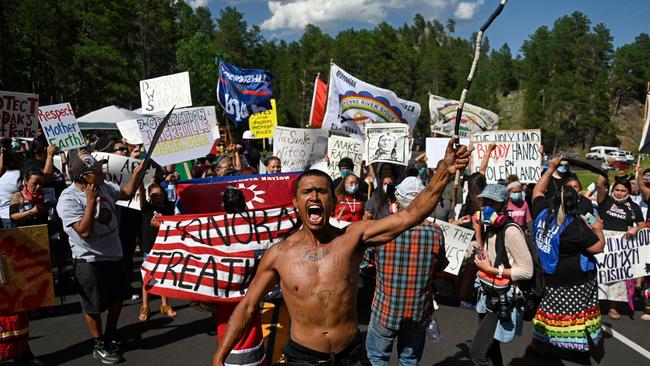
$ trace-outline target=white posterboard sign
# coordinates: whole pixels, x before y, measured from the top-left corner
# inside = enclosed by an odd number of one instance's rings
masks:
[[[215,141],[219,136],[215,108],[214,106],[210,106],[174,110],[152,154],[152,159],[161,166],[178,163],[206,156],[210,151]],[[158,114],[153,116],[146,116],[136,119],[144,145],[148,152],[154,133],[166,114]]]
[[[365,130],[366,137],[365,146],[365,151],[367,158],[366,165],[377,162],[383,162],[407,166],[411,156],[411,139],[410,141],[408,126],[401,123],[375,123],[366,125]]]
[[[13,137],[34,138],[38,128],[38,122],[37,115],[39,102],[39,98],[38,94],[21,93],[17,92],[0,90],[0,136],[5,137]]]
[[[436,168],[438,162],[444,158],[445,153],[450,137],[444,137],[440,138],[426,138],[426,148],[427,166],[430,168]],[[469,138],[459,138],[460,144],[469,147]]]
[[[103,166],[105,175],[105,180],[117,184],[122,188],[126,187],[132,176],[135,168],[141,161],[141,160],[126,157],[114,154],[99,152],[94,152],[90,154],[98,160],[98,161],[104,159],[108,162]],[[118,200],[116,203],[117,205],[134,209],[140,210],[139,191],[136,191],[135,195],[130,201],[126,200]],[[146,190],[155,174],[155,169],[151,168],[145,172],[143,182]]]
[[[140,81],[140,94],[143,114],[152,114],[160,112],[167,112],[173,107],[179,108],[192,106],[191,91],[190,87],[189,72],[183,72]]]
[[[491,154],[485,175],[488,183],[495,183],[506,178],[511,175],[517,175],[522,183],[537,183],[541,176],[541,169],[542,155],[539,151],[541,144],[541,132],[537,129],[529,130],[507,131],[494,131],[475,133],[471,133],[470,142],[474,148],[471,154],[471,172],[477,172],[490,144],[495,142],[496,148]]]
[[[597,266],[598,283],[605,284],[631,279],[639,278],[650,275],[650,229],[643,229],[638,231],[634,237],[628,238],[624,237],[625,232],[609,231],[604,231],[606,241],[603,253],[595,255]]]
[[[142,136],[137,121],[132,119],[133,120],[127,120],[116,123],[119,131],[122,136],[128,144],[138,145],[143,143]]]
[[[338,166],[340,160],[346,157],[352,159],[354,166],[353,171],[356,176],[360,178],[361,166],[363,159],[363,143],[355,138],[333,135],[329,137],[328,144],[328,150],[327,154],[329,158],[329,174],[333,179],[337,179],[341,175]]]
[[[60,104],[39,107],[38,112],[38,118],[46,138],[50,145],[57,145],[61,150],[65,151],[85,146],[85,141],[77,122],[72,108],[69,102]]]
[[[275,128],[273,142],[273,155],[277,157],[281,160],[282,168],[282,172],[286,172],[303,171],[309,168],[310,166],[324,157],[327,151],[329,130],[320,129],[305,129],[276,126]]]
[[[436,224],[440,225],[444,235],[445,243],[446,257],[449,263],[443,271],[457,276],[463,263],[467,251],[473,241],[474,231],[439,220],[435,220]]]

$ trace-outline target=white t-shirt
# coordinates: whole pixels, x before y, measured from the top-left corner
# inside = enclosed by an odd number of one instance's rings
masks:
[[[0,178],[0,218],[5,219],[10,219],[9,209],[12,195],[20,190],[18,182],[20,178],[20,172],[17,170],[7,170]]]

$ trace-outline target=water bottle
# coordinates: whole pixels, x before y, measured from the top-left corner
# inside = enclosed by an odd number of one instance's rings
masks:
[[[436,320],[432,319],[431,320],[428,325],[426,330],[427,338],[434,343],[438,343],[442,341],[443,337],[440,333]]]
[[[167,186],[167,192],[168,200],[174,202],[176,201],[175,182],[171,180]]]

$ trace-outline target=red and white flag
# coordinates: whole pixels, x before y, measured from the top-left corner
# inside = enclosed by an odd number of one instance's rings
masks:
[[[237,301],[243,297],[256,271],[257,266],[266,249],[287,237],[297,226],[297,214],[294,208],[284,207],[234,214],[212,215],[208,216],[192,215],[167,216],[160,218],[161,224],[154,246],[142,266],[143,278],[147,291],[157,295],[193,301],[213,302],[218,301]]]
[[[327,84],[322,81],[319,76],[321,74],[317,74],[315,81],[311,108],[309,120],[310,120],[310,126],[313,128],[321,128],[325,112],[327,97],[328,88]]]

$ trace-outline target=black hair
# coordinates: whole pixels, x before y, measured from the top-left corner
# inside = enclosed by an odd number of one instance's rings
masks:
[[[622,185],[628,190],[628,194],[631,194],[632,192],[630,181],[624,178],[622,180],[620,177],[616,177],[616,178],[612,186],[612,190],[616,185]]]
[[[271,156],[267,158],[265,162],[265,165],[268,166],[268,165],[271,161],[276,160],[281,163],[281,162],[280,158],[279,158],[275,156]]]
[[[354,167],[354,163],[352,159],[348,157],[344,157],[339,161],[338,166],[340,168],[343,166],[347,167],[350,169],[352,169]]]
[[[336,203],[336,197],[334,183],[331,177],[326,173],[320,170],[316,169],[309,169],[299,175],[295,182],[293,192],[295,198],[297,195],[297,193],[300,182],[303,178],[313,176],[325,178],[327,181],[328,189],[334,203]]]
[[[5,171],[12,170],[18,170],[20,166],[21,161],[20,163],[19,155],[12,151],[4,151],[2,154],[3,164],[3,168]]]
[[[346,194],[345,183],[348,178],[349,177],[353,177],[357,178],[359,184],[360,178],[354,174],[355,173],[351,173],[344,178],[342,178],[339,184],[335,189],[335,192],[337,200],[342,199]],[[352,196],[358,200],[362,200],[362,195],[359,189],[357,189],[357,192],[353,195]]]
[[[650,168],[645,168],[647,169],[643,170],[642,175],[646,175],[644,174],[650,173]]]
[[[467,202],[470,206],[473,212],[480,210],[482,206],[481,200],[477,197],[483,190],[487,184],[485,176],[479,172],[475,172],[470,175],[467,181],[468,183],[468,187]]]
[[[392,184],[388,184],[387,188],[385,193],[382,186],[378,187],[373,194],[375,202],[373,209],[373,219],[380,219],[382,214],[382,209],[385,209],[386,205],[388,205],[396,201],[395,191],[396,185]]]
[[[550,222],[555,219],[558,225],[563,225],[566,216],[570,215],[579,216],[579,209],[578,205],[579,201],[579,194],[571,187],[567,185],[563,185],[555,194],[552,201],[551,214],[547,217],[547,222]],[[550,225],[546,227],[550,230]]]
[[[152,190],[157,188],[161,190],[165,199],[167,199],[167,192],[162,186],[157,183],[151,183],[147,188],[147,193],[150,194]]]
[[[223,207],[226,213],[240,213],[246,211],[246,203],[244,195],[241,190],[232,188],[228,188],[223,194]]]
[[[566,180],[566,183],[569,183],[571,181],[576,181],[578,184],[581,191],[583,188],[582,183],[580,181],[577,176],[573,176],[575,177],[571,177]]]
[[[406,173],[406,177],[418,177],[419,175],[419,168],[413,167],[411,167],[407,169]]]
[[[24,172],[23,177],[24,182],[26,182],[34,175],[43,176],[43,173],[41,169],[28,169],[28,170]]]

